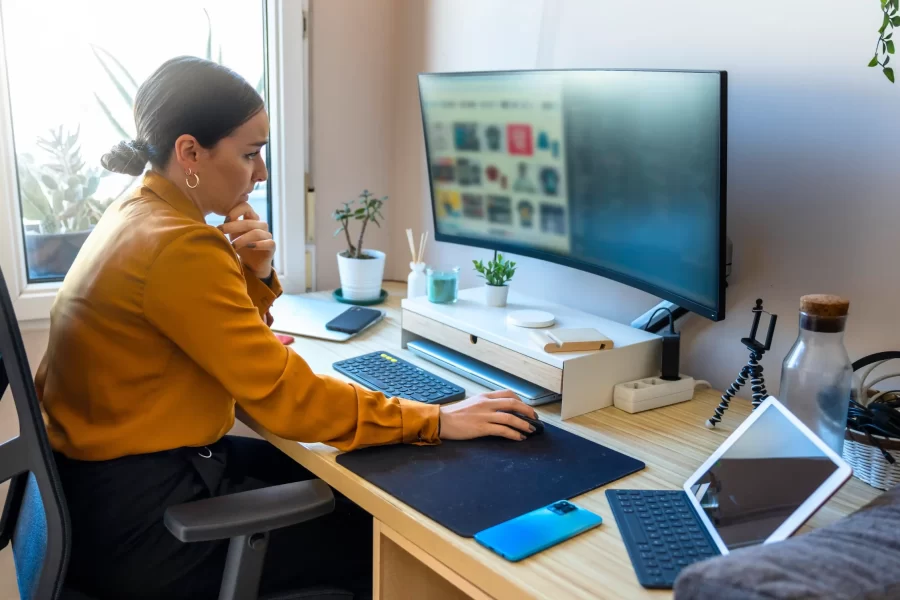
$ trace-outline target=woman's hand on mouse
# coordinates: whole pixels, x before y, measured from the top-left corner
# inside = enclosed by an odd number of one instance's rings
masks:
[[[441,423],[440,438],[447,440],[462,440],[488,436],[497,436],[517,440],[525,440],[526,434],[532,431],[532,427],[528,422],[513,415],[497,411],[513,411],[532,418],[537,418],[534,409],[521,401],[514,393],[508,390],[501,390],[478,395],[454,404],[441,407]]]
[[[217,227],[227,235],[242,261],[259,279],[264,279],[270,276],[272,269],[272,263],[276,246],[272,235],[268,230],[268,224],[260,220],[259,216],[248,203],[244,202],[235,207],[226,217],[225,222]]]

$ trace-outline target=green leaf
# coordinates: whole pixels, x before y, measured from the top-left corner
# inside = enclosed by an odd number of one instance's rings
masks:
[[[893,83],[894,83],[894,76],[893,69],[889,67],[888,68],[884,68],[883,71],[884,75]]]
[[[891,18],[890,17],[890,21],[891,25],[895,26],[900,26],[900,16],[896,16]]]
[[[882,39],[887,40],[893,39],[892,38],[892,33],[889,34]]]
[[[99,53],[97,47],[92,45],[92,50],[100,63],[101,66],[128,106],[129,110],[133,108],[134,101],[133,96],[125,87],[118,77],[113,72]],[[134,79],[125,71],[127,77],[131,82]],[[115,62],[120,65],[117,60]]]
[[[105,114],[108,120],[113,126],[116,131],[121,137],[123,139],[130,139],[135,136],[128,133],[113,115],[107,106],[95,92],[94,94],[95,98],[104,114]]]
[[[877,64],[878,66],[878,59],[876,55],[870,62],[869,61],[868,67],[875,67]]]
[[[333,237],[335,237],[344,230],[344,227],[342,226],[338,228],[334,231]]]
[[[887,41],[886,43],[887,47],[887,51],[889,54],[893,54],[895,50],[894,42],[892,41]]]
[[[41,176],[41,181],[45,186],[51,190],[55,190],[59,188],[58,187],[57,183],[53,178],[46,174]]]
[[[21,197],[23,201],[23,216],[28,219],[42,221],[53,216],[53,210],[43,190],[39,184],[37,179],[28,169],[19,168],[19,180]]]
[[[91,176],[88,180],[86,184],[84,193],[85,197],[91,197],[97,191],[100,182],[100,178],[96,176]]]
[[[52,195],[52,202],[53,212],[57,214],[61,214],[65,210],[64,201],[64,195],[62,190],[55,190]]]
[[[212,61],[212,31],[211,20],[208,12],[206,9],[202,9],[206,17],[208,26],[208,33],[206,47],[206,59]]]
[[[890,60],[890,56],[887,56],[883,64],[883,66],[887,66],[889,64]]]

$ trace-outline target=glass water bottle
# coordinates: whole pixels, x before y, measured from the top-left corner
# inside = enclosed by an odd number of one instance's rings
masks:
[[[852,381],[852,368],[850,359],[843,342],[845,324],[850,302],[837,296],[827,295],[808,295],[801,298],[798,338],[784,360],[778,399],[840,456],[842,452]]]

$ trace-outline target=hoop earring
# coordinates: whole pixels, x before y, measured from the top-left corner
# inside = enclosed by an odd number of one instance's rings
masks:
[[[190,189],[194,189],[199,186],[200,181],[199,174],[193,173],[191,169],[189,169],[185,180],[187,185]],[[194,186],[190,184],[189,178],[193,175],[195,178]]]

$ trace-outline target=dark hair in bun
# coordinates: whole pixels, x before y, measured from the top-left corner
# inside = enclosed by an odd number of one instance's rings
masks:
[[[118,173],[122,173],[134,176],[138,176],[142,174],[147,163],[150,159],[150,150],[149,145],[143,142],[135,141],[121,141],[100,159],[103,167],[110,171]]]
[[[101,164],[110,171],[136,176],[141,174],[148,162],[158,168],[165,168],[169,161],[177,138],[185,134],[194,136],[203,148],[211,148],[247,121],[263,108],[263,99],[245,79],[226,67],[210,61],[194,57],[185,56],[169,60],[159,67],[140,87],[135,98],[134,115],[137,134],[136,140],[120,142],[101,158]]]

